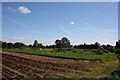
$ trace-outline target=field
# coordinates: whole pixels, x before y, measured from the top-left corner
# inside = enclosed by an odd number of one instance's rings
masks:
[[[69,53],[70,56],[68,56],[68,53],[62,54],[60,55],[60,53],[55,54],[53,53],[46,53],[51,51],[47,50],[43,52],[44,51],[36,51],[38,50],[29,51],[29,49],[25,51],[26,50],[13,49],[6,49],[6,52],[4,48],[4,51],[0,54],[2,54],[2,69],[3,73],[2,77],[3,79],[16,78],[45,78],[43,77],[50,78],[61,78],[59,77],[66,78],[98,78],[111,77],[111,72],[117,69],[118,65],[118,61],[116,57],[118,55],[114,55],[113,53],[104,54],[100,55],[99,54],[100,58],[96,57],[97,56],[94,53],[91,57],[86,57],[90,54],[84,54],[81,58],[79,54],[78,56],[76,52],[74,57],[73,54],[75,53]],[[103,57],[102,55],[109,55],[107,59],[106,57],[108,56]],[[63,54],[67,59],[63,59]],[[59,56],[62,57],[62,58],[56,58],[59,57]],[[94,54],[95,56],[95,57],[92,57]],[[50,57],[45,57],[47,56],[52,56]],[[97,59],[99,61],[94,61]],[[24,52],[27,54],[21,54],[24,53]],[[18,53],[18,52],[22,52],[22,53]],[[33,54],[31,55],[27,55],[29,54]],[[38,54],[37,55],[33,55],[34,54]],[[10,51],[11,50],[11,52],[7,52]],[[80,59],[83,58],[83,60]],[[88,55],[86,56],[84,55]],[[40,56],[41,55],[43,56]]]
[[[100,54],[96,54],[96,52],[92,52],[91,50],[80,50],[78,49],[77,51],[77,48],[75,54],[72,50],[71,52],[69,51],[63,51],[57,52],[51,49],[40,50],[36,50],[28,48],[24,48],[20,49],[16,48],[9,49],[5,48],[7,49],[2,49],[3,51],[16,52],[28,54],[33,55],[45,56],[50,57],[58,58],[69,59],[78,60],[82,60],[97,61],[106,61],[113,60],[117,60],[117,57],[118,55],[114,53],[109,53],[111,52]]]

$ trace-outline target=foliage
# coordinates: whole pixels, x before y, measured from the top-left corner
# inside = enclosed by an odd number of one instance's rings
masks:
[[[75,45],[74,48],[77,49],[99,49],[100,47],[100,43],[96,42],[95,44],[91,44],[89,45],[85,43],[82,45],[83,44],[77,45]]]
[[[38,42],[39,41],[35,40],[33,46],[33,48],[37,48],[38,46]]]
[[[16,48],[20,48],[25,47],[27,46],[23,43],[21,42],[17,42],[15,43],[14,43],[13,47]],[[12,48],[12,47],[11,46],[11,48]]]
[[[104,49],[103,50],[104,53],[108,53],[108,50]]]
[[[36,41],[35,39],[33,46],[31,45],[28,46],[21,42],[12,43],[2,42],[1,40],[3,50],[8,51],[18,52],[30,54],[33,54],[45,56],[55,57],[68,59],[83,60],[97,60],[99,61],[102,60],[100,61],[109,60],[117,59],[118,58],[118,54],[120,54],[120,50],[119,48],[115,49],[114,48],[114,47],[108,44],[108,45],[99,46],[101,45],[97,42],[95,44],[87,45],[86,43],[83,45],[75,45],[73,49],[71,46],[73,45],[70,45],[70,41],[65,37],[64,36],[61,40],[57,40],[55,41],[55,45],[46,45],[45,50],[40,51],[40,47],[41,48],[45,47],[41,44],[43,43],[38,43],[37,39]],[[108,54],[105,54],[106,53]],[[115,53],[117,54],[114,54]]]
[[[13,43],[9,42],[10,43],[4,42],[2,42],[2,48],[19,48],[26,47],[26,45],[24,43],[20,42]]]
[[[117,48],[115,49],[120,48],[120,41],[119,39],[116,43],[115,48]]]
[[[62,52],[55,52],[57,53],[53,52],[52,53],[52,49],[48,50],[47,48],[47,50],[45,49],[41,51],[40,50],[36,50],[29,48],[25,48],[19,49],[15,48],[17,49],[13,48],[11,49],[3,49],[3,51],[7,51],[18,52],[28,54],[32,54],[36,55],[45,56],[59,58],[71,59],[78,60],[84,60],[99,61],[113,60],[117,60],[117,54],[112,53],[102,54],[101,55],[94,53],[93,52],[88,50],[89,51],[85,50],[87,51],[76,50],[76,53],[67,51],[64,52],[66,53]]]
[[[32,48],[32,45],[30,43],[29,47]]]
[[[64,37],[60,40],[57,39],[55,42],[56,46],[56,48],[70,48],[70,41],[65,37]]]
[[[53,45],[46,45],[45,48],[55,48],[57,46]]]
[[[56,39],[58,40],[55,41],[56,47],[57,48],[61,48],[61,40]]]
[[[115,52],[115,49],[112,47],[108,47],[107,50],[113,53]]]
[[[103,54],[103,51],[101,50],[97,50],[97,52],[95,53],[99,54]]]
[[[14,46],[13,43],[7,43],[7,48],[12,48]]]
[[[2,41],[0,41],[0,48],[2,48]]]
[[[115,52],[116,54],[120,54],[120,49],[116,49]]]
[[[38,42],[39,41],[35,40],[33,46],[34,49],[44,48],[43,47],[42,43],[38,43]]]
[[[2,48],[7,48],[7,43],[6,42],[2,42]]]

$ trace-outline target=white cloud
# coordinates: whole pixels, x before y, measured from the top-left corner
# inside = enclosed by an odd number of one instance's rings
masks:
[[[18,6],[18,11],[24,14],[27,14],[32,12],[26,7],[22,6],[21,6],[19,8]]]
[[[70,24],[75,24],[75,22],[70,22]]]

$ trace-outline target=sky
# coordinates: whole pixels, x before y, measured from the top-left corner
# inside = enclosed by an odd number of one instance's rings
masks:
[[[3,41],[12,42],[23,42],[26,44],[33,44],[34,40],[37,40],[45,45],[53,45],[56,39],[60,39],[63,37],[67,37],[73,45],[78,44],[84,44],[82,43],[92,44],[96,42],[98,42],[101,44],[108,44],[115,45],[115,41],[119,40],[118,39],[118,3],[116,2],[3,2],[2,5],[2,39]]]

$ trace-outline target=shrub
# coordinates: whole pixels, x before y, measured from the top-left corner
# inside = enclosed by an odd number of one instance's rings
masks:
[[[97,52],[97,50],[92,50],[92,52]]]
[[[118,49],[116,50],[115,51],[116,54],[120,54],[120,49]]]
[[[72,51],[75,53],[76,53],[76,51]]]
[[[105,48],[103,51],[104,53],[108,53],[108,52]]]
[[[110,52],[114,53],[115,51],[116,50],[112,47],[108,47],[107,50]]]
[[[99,50],[95,53],[99,54],[103,54],[103,51],[101,50]]]

